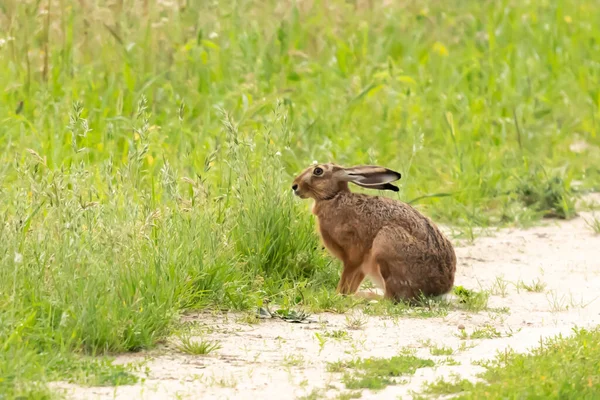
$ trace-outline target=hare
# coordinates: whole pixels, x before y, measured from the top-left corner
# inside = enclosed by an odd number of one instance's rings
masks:
[[[429,219],[407,204],[387,198],[350,192],[348,182],[370,189],[400,191],[391,183],[400,179],[402,174],[380,166],[358,166],[347,168],[329,163],[310,166],[294,179],[292,187],[295,195],[303,199],[311,198],[315,201],[312,211],[317,217],[321,238],[326,248],[344,264],[337,291],[342,294],[355,294],[370,298],[374,296],[356,292],[366,275],[385,293],[384,297],[391,300],[413,302],[422,296],[442,296],[453,288],[456,265],[456,256],[452,244]]]

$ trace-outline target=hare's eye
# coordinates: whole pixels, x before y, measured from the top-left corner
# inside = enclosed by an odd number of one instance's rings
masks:
[[[318,167],[314,169],[313,173],[315,176],[319,176],[323,174],[323,169],[319,167]]]

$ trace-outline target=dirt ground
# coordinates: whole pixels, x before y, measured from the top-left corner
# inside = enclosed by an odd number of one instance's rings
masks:
[[[130,362],[147,359],[148,374],[143,382],[132,386],[89,388],[57,383],[57,387],[64,389],[71,399],[171,399],[176,398],[209,399],[294,399],[318,391],[316,398],[333,398],[346,391],[341,381],[342,375],[326,372],[326,363],[358,357],[390,357],[406,347],[414,348],[418,356],[438,361],[448,356],[431,356],[430,345],[449,346],[456,350],[451,357],[461,365],[443,365],[419,369],[403,383],[375,392],[363,390],[362,399],[411,399],[411,391],[418,391],[425,382],[454,374],[470,379],[483,369],[473,362],[492,358],[500,351],[511,348],[517,351],[526,351],[539,343],[541,337],[570,334],[573,328],[600,325],[600,239],[584,221],[593,215],[589,212],[581,212],[579,217],[568,222],[548,220],[541,226],[525,230],[501,230],[488,237],[480,237],[471,245],[457,245],[458,266],[455,284],[474,290],[487,289],[493,292],[489,300],[489,307],[508,307],[509,313],[451,311],[446,317],[425,319],[364,316],[366,323],[361,329],[348,330],[346,316],[326,313],[311,316],[315,323],[295,324],[273,319],[252,325],[241,323],[235,315],[215,316],[204,314],[186,317],[211,328],[210,339],[218,340],[223,348],[206,356],[187,355],[167,347],[142,354],[131,354],[118,357],[117,362]],[[501,333],[502,337],[467,340],[459,339],[459,325],[463,325],[467,333],[492,327]],[[329,337],[322,345],[315,333],[330,332],[347,329],[348,337],[340,341]],[[530,292],[517,286],[518,281],[530,284],[535,281],[546,284],[542,292]],[[600,204],[600,195],[593,198]]]

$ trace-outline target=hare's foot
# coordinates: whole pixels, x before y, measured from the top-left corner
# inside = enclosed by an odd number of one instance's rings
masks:
[[[355,296],[365,299],[370,300],[380,300],[384,297],[382,295],[376,292],[368,291],[360,291],[355,293]]]

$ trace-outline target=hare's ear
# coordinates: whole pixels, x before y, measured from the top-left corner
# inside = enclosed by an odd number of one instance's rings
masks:
[[[345,168],[344,170],[347,180],[362,187],[379,190],[383,190],[400,191],[396,186],[389,183],[401,179],[401,174],[387,168],[376,166],[355,166],[357,167]]]

